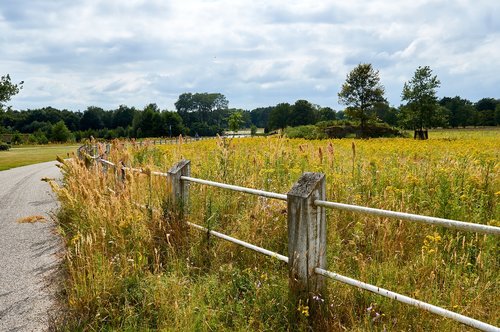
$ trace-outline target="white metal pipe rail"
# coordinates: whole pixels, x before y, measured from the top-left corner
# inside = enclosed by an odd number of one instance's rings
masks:
[[[469,326],[485,331],[500,331],[500,328],[494,326],[477,320],[431,304],[414,299],[401,294],[397,293],[369,284],[347,277],[340,275],[336,273],[319,268],[315,268],[316,273],[343,283],[363,289],[392,299],[406,304],[411,305],[430,312],[444,317],[449,318]]]
[[[286,263],[288,263],[288,257],[266,249],[259,247],[249,243],[221,233],[214,231],[193,223],[187,222],[188,225],[199,230],[206,232],[217,237],[244,247],[260,253],[277,259]]]
[[[491,226],[487,225],[472,223],[440,218],[419,215],[372,208],[333,202],[319,200],[315,200],[315,205],[330,208],[355,212],[384,217],[394,218],[440,226],[453,229],[457,229],[467,231],[471,231],[484,234],[500,235],[500,227]]]
[[[221,183],[190,177],[185,176],[181,176],[181,180],[187,181],[225,189],[251,194],[274,199],[282,200],[287,201],[287,195],[278,193],[270,192],[238,186]]]

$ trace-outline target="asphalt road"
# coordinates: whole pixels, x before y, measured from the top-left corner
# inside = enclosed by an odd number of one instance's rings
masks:
[[[56,199],[48,183],[40,181],[43,177],[54,178],[60,178],[61,174],[54,161],[16,168],[0,172],[0,331],[43,331],[48,329],[50,317],[54,317],[55,307],[55,297],[57,288],[56,275],[62,250],[61,240],[54,234],[54,227],[53,216],[58,206]],[[47,222],[25,223],[19,223],[18,219],[38,215],[44,216]]]

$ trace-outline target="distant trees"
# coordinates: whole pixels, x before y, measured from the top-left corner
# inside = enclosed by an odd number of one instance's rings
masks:
[[[499,101],[492,98],[484,98],[479,100],[476,104],[477,114],[478,118],[477,120],[484,125],[489,126],[493,126],[498,124],[498,114],[495,114]]]
[[[287,125],[292,126],[296,126],[312,124],[316,122],[315,110],[310,102],[306,100],[297,100],[293,106],[290,109]]]
[[[401,118],[403,123],[415,130],[416,137],[422,139],[426,138],[423,130],[431,127],[436,118],[436,111],[438,104],[436,94],[436,89],[440,86],[440,82],[436,75],[433,75],[429,66],[419,67],[416,70],[413,77],[409,82],[405,82],[402,93],[402,100],[406,101],[406,105],[401,109]]]
[[[253,123],[256,127],[261,128],[268,128],[269,118],[271,112],[274,108],[273,106],[269,106],[267,107],[262,107],[254,109],[250,112],[251,123]]]
[[[19,142],[44,143],[69,139],[79,140],[88,137],[111,139],[119,137],[155,137],[176,136],[180,134],[211,136],[222,133],[228,129],[235,131],[242,127],[251,128],[254,135],[259,127],[266,131],[278,129],[284,129],[289,126],[300,126],[316,124],[321,128],[346,125],[357,127],[356,123],[344,123],[344,116],[360,122],[362,127],[371,121],[384,122],[390,125],[416,129],[439,127],[494,126],[500,125],[500,99],[483,98],[475,103],[460,97],[445,97],[438,101],[436,95],[436,90],[440,83],[429,67],[418,67],[412,79],[403,86],[402,98],[406,103],[398,108],[390,106],[384,98],[384,89],[380,81],[379,72],[373,69],[370,64],[359,64],[347,75],[346,80],[338,94],[339,100],[347,106],[345,110],[336,111],[329,107],[322,107],[304,99],[299,99],[292,104],[280,103],[275,106],[262,107],[249,111],[228,107],[229,103],[225,96],[219,93],[182,93],[175,104],[177,112],[162,110],[154,103],[146,105],[142,110],[122,105],[113,110],[105,110],[97,106],[90,106],[84,111],[60,110],[50,106],[42,108],[21,111],[0,108],[0,133],[8,134]],[[22,88],[22,83],[12,84],[9,75],[1,77],[0,90],[1,106]]]
[[[317,109],[317,113],[316,117],[318,122],[323,121],[330,121],[335,120],[337,119],[337,115],[336,111],[329,107],[320,107]]]
[[[373,69],[371,64],[359,64],[348,74],[345,82],[342,86],[340,92],[338,93],[339,103],[348,106],[345,110],[346,115],[353,119],[360,121],[361,131],[363,132],[368,122],[375,119],[375,106],[379,103],[385,102],[384,93],[384,87],[380,82],[379,71]]]
[[[136,137],[162,137],[177,136],[186,132],[186,128],[183,126],[182,119],[179,114],[167,111],[161,111],[156,104],[149,104],[141,111],[136,112],[133,122],[133,126],[132,127]]]
[[[120,127],[125,128],[126,128],[132,124],[134,117],[137,112],[137,110],[133,107],[129,107],[125,105],[120,105],[119,108],[114,111],[113,120],[113,127],[116,128]]]
[[[104,116],[104,112],[105,112],[102,108],[94,106],[89,106],[84,112],[82,117],[80,121],[80,130],[97,129],[101,129],[105,127],[104,120],[103,122]]]
[[[288,120],[291,110],[291,105],[288,103],[281,103],[277,105],[276,105],[270,113],[269,118],[269,124],[268,126],[270,130],[281,129],[285,129],[288,124]]]
[[[466,99],[463,99],[457,96],[452,98],[448,97],[444,97],[439,101],[439,105],[448,109],[450,113],[449,116],[448,126],[455,128],[458,127],[465,127],[473,123],[472,119],[475,113],[475,109],[473,103]]]
[[[182,93],[179,97],[175,105],[177,111],[186,126],[202,135],[214,135],[222,132],[227,124],[227,120],[229,116],[228,107],[228,101],[225,96],[219,93]]]

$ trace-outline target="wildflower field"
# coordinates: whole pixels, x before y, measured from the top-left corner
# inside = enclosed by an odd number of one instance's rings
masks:
[[[109,160],[144,169],[144,174],[127,173],[124,183],[112,169],[105,173],[101,167],[85,167],[85,161],[66,161],[62,168],[66,176],[63,187],[52,184],[62,203],[58,225],[66,240],[65,278],[62,299],[68,314],[56,324],[59,330],[79,330],[252,331],[308,330],[308,304],[292,308],[288,300],[287,265],[187,227],[186,220],[285,255],[287,251],[286,202],[194,184],[190,185],[189,215],[175,214],[167,198],[166,178],[151,176],[151,170],[164,172],[181,159],[191,159],[191,176],[209,180],[281,193],[286,193],[304,171],[325,173],[327,183],[327,200],[491,225],[500,226],[499,130],[430,132],[431,139],[424,141],[403,138],[359,140],[348,139],[312,141],[274,137],[218,139],[176,145],[142,146],[114,144]],[[495,325],[500,325],[500,238],[347,212],[327,210],[327,257],[329,270],[410,296]],[[468,331],[466,326],[401,303],[333,281],[327,280],[328,293],[322,296],[328,311],[321,326],[330,331],[402,330],[421,331]],[[292,313],[299,313],[300,322],[292,321]]]

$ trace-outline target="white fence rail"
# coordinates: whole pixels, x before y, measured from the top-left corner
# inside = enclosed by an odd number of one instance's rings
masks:
[[[289,247],[288,257],[277,253],[189,222],[189,226],[217,237],[279,260],[289,264],[290,277],[298,286],[297,294],[300,299],[303,295],[304,286],[308,291],[305,300],[310,300],[312,295],[324,291],[322,280],[318,277],[327,277],[346,284],[366,290],[456,321],[477,329],[485,331],[500,331],[500,328],[437,306],[329,271],[325,269],[325,249],[321,237],[325,237],[325,217],[324,208],[331,208],[383,217],[395,218],[403,220],[425,223],[431,225],[496,236],[500,236],[500,227],[465,222],[371,208],[327,201],[320,198],[325,184],[324,176],[317,173],[305,173],[288,194],[281,194],[190,177],[189,161],[184,160],[173,167],[168,173],[158,172],[149,173],[155,176],[167,177],[173,188],[175,199],[187,201],[188,191],[186,183],[190,182],[280,200],[288,201]],[[309,232],[316,232],[315,236],[304,237],[297,234],[304,227],[309,227]],[[96,161],[111,167],[118,167],[113,163],[96,156]],[[141,169],[119,166],[123,172],[128,171],[146,173]],[[312,243],[299,243],[298,238],[306,238]],[[315,258],[310,256],[315,245],[318,250],[314,254]],[[304,201],[295,202],[297,197],[305,199]],[[307,264],[316,267],[307,269]],[[313,265],[310,262],[321,262]]]

